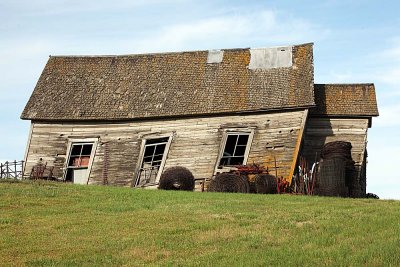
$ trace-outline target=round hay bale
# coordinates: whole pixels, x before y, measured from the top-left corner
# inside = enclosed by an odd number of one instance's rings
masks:
[[[256,175],[254,183],[255,185],[255,192],[261,194],[273,194],[277,193],[277,182],[275,176],[268,174],[259,174],[257,175]]]
[[[350,142],[342,141],[337,141],[333,142],[330,142],[324,145],[321,154],[322,161],[320,166],[318,194],[327,196],[358,197],[362,197],[363,193],[361,182],[358,177],[358,173],[355,167],[355,163],[352,159],[352,153],[351,155],[352,145]]]
[[[350,142],[342,141],[333,141],[335,142],[330,142],[324,145],[324,146],[321,152],[321,158],[325,159],[338,157],[343,158],[347,160],[351,160],[351,152],[352,146]]]
[[[331,158],[325,159],[320,163],[319,181],[318,186],[317,195],[326,196],[340,196],[344,197],[347,196],[347,188],[345,184],[345,168],[346,162],[341,158],[333,157],[335,158]]]
[[[172,167],[165,170],[162,174],[160,178],[159,187],[159,189],[166,190],[178,190],[193,191],[195,186],[195,182],[194,177],[190,170],[184,167],[176,166],[177,167]]]
[[[220,173],[215,176],[215,177],[210,183],[208,189],[209,192],[221,192],[242,193],[249,193],[250,189],[250,187],[246,176],[239,175],[232,173]]]

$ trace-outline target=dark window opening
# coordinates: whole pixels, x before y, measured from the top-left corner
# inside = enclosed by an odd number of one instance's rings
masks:
[[[159,138],[146,140],[146,145],[156,144],[159,143],[167,143],[169,139],[169,137],[164,137],[166,138]]]
[[[249,138],[249,133],[241,133],[239,134],[228,134],[225,146],[224,151],[219,164],[220,166],[235,165],[242,165],[244,162],[245,155],[248,142]]]

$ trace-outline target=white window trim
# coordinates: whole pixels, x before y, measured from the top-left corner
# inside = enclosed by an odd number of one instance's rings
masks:
[[[243,165],[246,165],[247,163],[254,135],[254,129],[224,129],[223,135],[222,136],[222,140],[220,145],[218,157],[215,166],[214,170],[214,174],[218,172],[220,165],[219,165],[225,149],[227,139],[229,135],[245,134],[249,134],[248,142],[246,148],[244,156]]]
[[[134,175],[133,183],[133,187],[136,187],[138,182],[138,175],[142,165],[144,157],[144,154],[146,142],[148,140],[162,138],[168,138],[164,152],[158,172],[155,181],[157,185],[158,183],[161,175],[164,168],[171,144],[173,137],[173,133],[169,134],[158,135],[146,135],[142,140],[139,155]]]
[[[78,143],[89,143],[93,144],[93,145],[88,166],[88,178],[86,182],[87,185],[88,183],[90,178],[92,167],[92,166],[97,148],[98,140],[100,138],[85,138],[75,139],[69,138],[68,141],[67,151],[66,158],[64,165],[63,180],[65,181],[67,173],[69,160],[70,160],[71,149],[73,144]]]

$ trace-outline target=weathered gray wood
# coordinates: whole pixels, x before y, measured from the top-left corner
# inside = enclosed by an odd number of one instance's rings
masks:
[[[368,125],[368,119],[358,118],[309,118],[306,127],[306,133],[303,146],[302,154],[311,162],[314,162],[316,153],[317,153],[317,160],[319,159],[322,148],[326,143],[336,141],[346,141],[352,143],[352,157],[355,162],[356,169],[360,175],[362,167],[365,163],[364,160],[364,156],[366,149],[366,140]]]
[[[123,185],[127,186],[131,185],[135,177],[135,170],[139,156],[142,139],[157,133],[160,135],[173,134],[171,145],[166,159],[165,168],[176,166],[184,166],[190,169],[196,178],[211,178],[217,161],[223,134],[225,128],[239,129],[243,127],[251,127],[255,131],[249,154],[248,163],[257,163],[272,169],[276,156],[278,167],[278,175],[287,178],[289,175],[297,140],[301,127],[304,110],[301,111],[279,112],[274,113],[213,117],[172,119],[168,120],[107,123],[84,122],[76,123],[54,123],[34,122],[26,160],[26,173],[32,168],[41,157],[50,166],[54,166],[54,176],[61,178],[68,157],[67,144],[71,137],[99,137],[89,179],[89,183],[102,184],[102,180],[104,153],[104,142],[108,142],[109,149],[108,176],[109,184]]]

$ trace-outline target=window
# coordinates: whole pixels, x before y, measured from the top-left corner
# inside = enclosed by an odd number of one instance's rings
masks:
[[[227,136],[224,151],[219,164],[220,166],[233,165],[242,165],[244,162],[247,145],[249,138],[249,133],[243,133],[239,134],[227,134]]]
[[[162,168],[166,156],[167,148],[169,145],[170,137],[159,138],[149,139],[145,140],[141,163],[140,168],[137,175],[136,184],[134,185],[139,186],[147,184],[157,184],[159,177],[159,172]]]
[[[254,132],[254,130],[250,129],[247,131],[226,131],[223,136],[221,147],[221,150],[219,158],[217,162],[216,171],[218,167],[226,166],[239,165],[243,165],[247,163],[247,159],[249,152]]]
[[[68,166],[70,168],[76,168],[83,167],[87,168],[88,167],[91,154],[93,145],[94,144],[91,143],[87,144],[72,144],[71,149]]]
[[[93,152],[94,142],[75,142],[70,144],[69,155],[67,163],[67,168],[65,176],[65,180],[75,183],[81,184],[85,184],[88,182],[89,170],[90,165]]]

